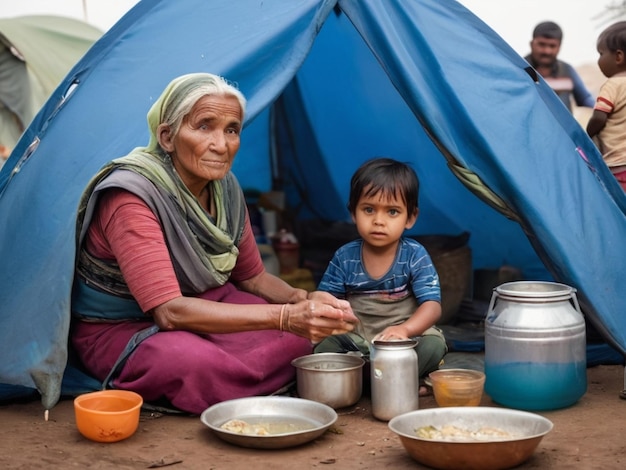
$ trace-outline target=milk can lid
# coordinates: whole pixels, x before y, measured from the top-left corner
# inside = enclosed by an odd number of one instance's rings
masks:
[[[576,289],[567,285],[555,282],[541,281],[515,281],[502,284],[494,289],[499,294],[516,297],[535,298],[553,298],[563,296],[571,297],[576,291]]]
[[[392,347],[414,347],[417,345],[418,341],[414,339],[391,339],[389,340],[375,340],[371,343],[375,346]]]

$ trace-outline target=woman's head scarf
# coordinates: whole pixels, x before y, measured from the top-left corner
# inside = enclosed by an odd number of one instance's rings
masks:
[[[237,245],[243,231],[246,209],[244,196],[234,175],[230,172],[221,180],[211,181],[207,184],[216,208],[216,219],[212,218],[202,207],[177,174],[169,156],[158,143],[157,130],[166,115],[178,107],[189,94],[208,85],[218,84],[218,94],[231,94],[237,97],[244,107],[245,100],[241,94],[232,92],[233,87],[220,77],[205,73],[195,73],[181,76],[171,82],[150,109],[147,116],[150,135],[148,147],[136,148],[126,156],[112,161],[101,169],[88,185],[83,195],[79,208],[77,233],[80,253],[78,271],[81,276],[90,280],[107,278],[107,282],[100,282],[100,288],[116,295],[129,295],[117,264],[108,264],[103,273],[102,260],[91,260],[82,243],[95,209],[98,196],[104,190],[115,187],[122,188],[139,196],[160,219],[176,272],[183,293],[196,294],[225,283],[234,267],[239,253]]]
[[[242,119],[245,113],[246,101],[241,92],[223,78],[219,76],[207,73],[193,73],[180,76],[172,80],[149,110],[147,117],[150,134],[150,141],[146,150],[150,152],[159,148],[159,144],[157,138],[157,129],[160,124],[166,122],[168,115],[179,108],[185,99],[192,95],[196,91],[204,89],[216,94],[226,94],[234,96],[239,100],[241,107]]]

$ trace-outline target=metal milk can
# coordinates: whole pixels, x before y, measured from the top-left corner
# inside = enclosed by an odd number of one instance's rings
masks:
[[[375,341],[371,344],[370,353],[371,395],[373,417],[386,422],[399,414],[418,409],[419,389],[418,357],[414,348],[418,342],[414,340],[397,340],[395,341]]]
[[[494,289],[485,321],[485,392],[496,402],[507,407],[528,410],[548,410],[566,407],[576,403],[585,393],[587,388],[585,323],[573,288],[559,283],[536,281],[519,281],[502,284]]]

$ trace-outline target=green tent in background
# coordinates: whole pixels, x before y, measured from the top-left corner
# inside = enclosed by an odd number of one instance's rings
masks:
[[[23,131],[29,124],[41,107],[74,65],[103,33],[98,29],[80,20],[65,17],[40,15],[0,19],[0,146],[1,154],[8,155],[19,139]],[[0,168],[5,160],[0,159]]]

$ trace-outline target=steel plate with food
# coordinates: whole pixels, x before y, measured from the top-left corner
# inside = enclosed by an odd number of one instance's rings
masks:
[[[436,469],[475,470],[502,470],[514,467],[529,459],[543,437],[553,429],[553,423],[546,418],[534,413],[503,408],[489,407],[446,407],[442,408],[426,409],[409,412],[395,417],[388,424],[391,431],[398,435],[402,444],[411,457],[423,464]]]
[[[201,413],[201,421],[206,425],[220,438],[230,443],[244,447],[263,449],[277,449],[297,446],[313,440],[322,435],[337,419],[337,413],[330,406],[307,399],[279,396],[269,396],[265,397],[253,397],[230,400],[213,405]]]

